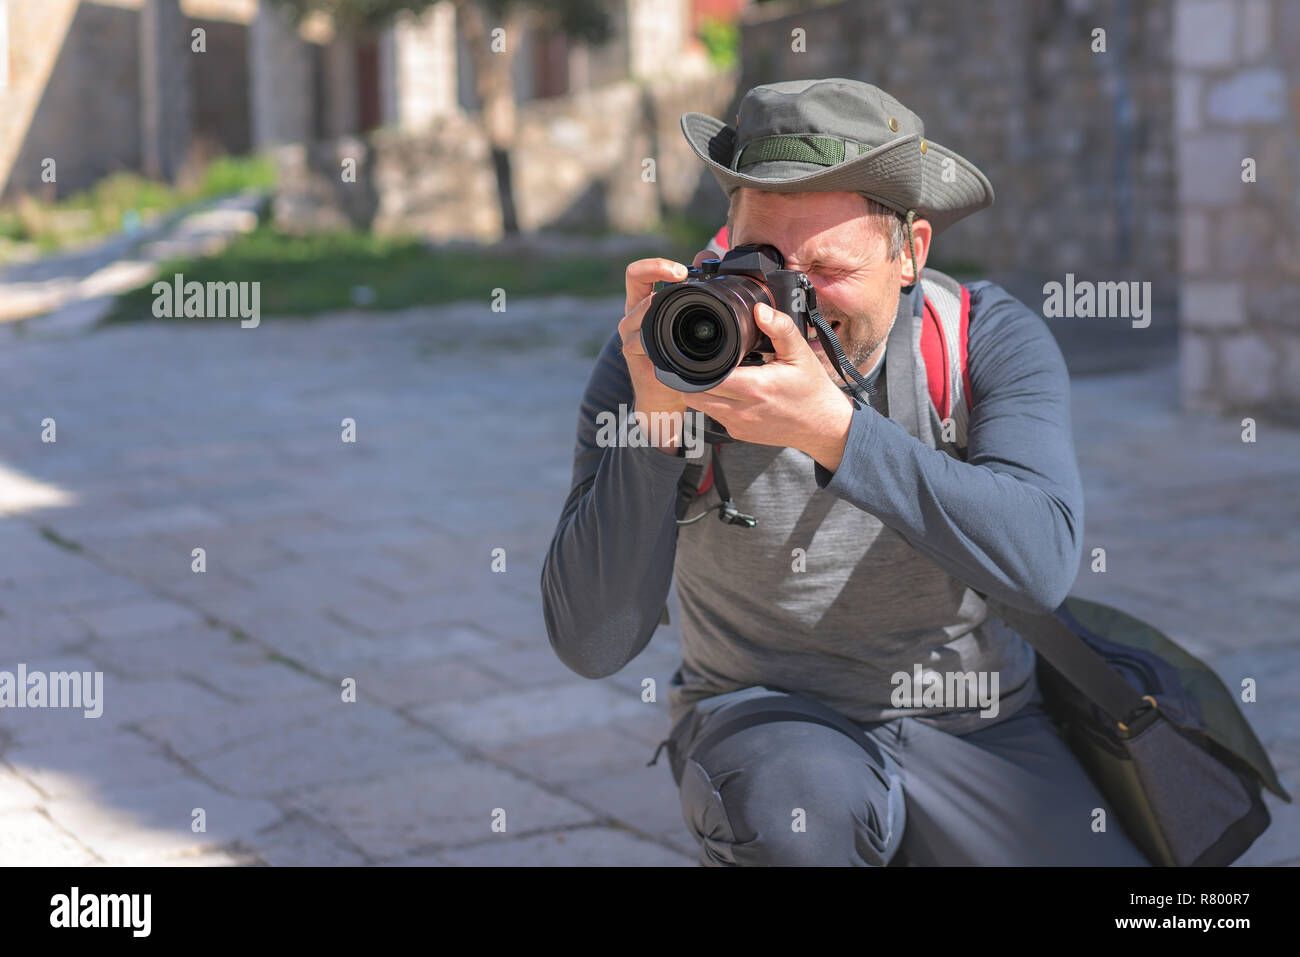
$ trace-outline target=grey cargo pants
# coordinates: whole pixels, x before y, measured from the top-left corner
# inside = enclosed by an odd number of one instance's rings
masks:
[[[753,687],[703,700],[672,729],[668,741],[669,763],[679,788],[683,817],[700,846],[701,866],[1074,865],[1148,866],[1147,860],[1123,833],[1118,820],[1043,709],[1039,691],[1017,712],[990,720],[990,725],[958,737],[908,718],[857,725],[808,699],[763,687]],[[764,708],[787,712],[792,703],[823,714],[867,736],[869,751],[829,723],[789,714],[765,721]],[[746,701],[760,723],[727,722],[729,710]],[[1105,831],[1094,831],[1095,808],[1105,811]],[[738,731],[725,731],[723,724],[741,725]]]

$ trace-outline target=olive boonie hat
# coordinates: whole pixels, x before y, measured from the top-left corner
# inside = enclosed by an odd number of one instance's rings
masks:
[[[708,166],[729,198],[740,187],[779,192],[861,191],[889,208],[929,220],[936,234],[965,216],[993,204],[993,189],[983,172],[958,154],[926,138],[922,121],[893,97],[873,85],[847,78],[782,82],[754,87],[741,100],[735,128],[702,113],[686,113],[680,123],[691,148]]]

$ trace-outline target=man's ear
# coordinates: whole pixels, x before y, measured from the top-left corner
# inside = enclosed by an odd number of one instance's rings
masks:
[[[931,225],[927,219],[915,218],[912,224],[913,247],[917,269],[923,272],[927,259],[933,233]],[[912,285],[916,280],[913,270],[912,258],[908,249],[906,235],[906,226],[904,226],[904,235],[903,246],[900,254],[901,258],[900,286]]]

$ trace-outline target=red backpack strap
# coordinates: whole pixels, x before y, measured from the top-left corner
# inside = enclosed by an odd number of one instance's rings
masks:
[[[931,399],[941,420],[951,418],[956,427],[956,445],[964,448],[966,444],[966,431],[971,405],[971,391],[968,363],[968,343],[970,304],[969,290],[945,274],[927,268],[922,278],[924,305],[921,345]]]
[[[972,405],[972,391],[970,381],[968,354],[968,339],[971,303],[969,289],[962,285],[959,324],[959,366],[961,373],[965,401],[968,411]]]
[[[941,420],[949,416],[951,402],[947,356],[948,348],[941,323],[930,299],[925,297],[924,306],[921,347],[931,401]]]
[[[725,225],[720,228],[707,245],[706,248],[717,255],[722,256],[729,248],[727,227]]]

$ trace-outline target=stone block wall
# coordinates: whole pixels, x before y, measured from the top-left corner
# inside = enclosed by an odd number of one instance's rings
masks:
[[[694,204],[701,170],[678,128],[681,113],[694,109],[722,111],[735,86],[735,75],[714,75],[685,80],[666,78],[643,84],[626,81],[567,97],[521,104],[517,142],[513,155],[513,177],[521,229],[534,230],[558,228],[639,232],[655,227],[666,210],[698,210]],[[280,150],[280,183],[273,211],[278,226],[294,231],[347,222],[385,233],[410,233],[436,241],[458,239],[493,241],[502,235],[494,172],[485,135],[474,119],[458,113],[436,118],[428,129],[416,133],[386,128],[364,138]],[[356,183],[342,181],[339,164],[350,148],[359,154]],[[726,214],[719,190],[710,212],[716,218]]]
[[[1176,128],[1180,252],[1181,388],[1184,406],[1199,409],[1220,409],[1299,418],[1293,410],[1300,399],[1300,56],[1300,4],[1282,0],[1186,0],[1175,5],[1173,49],[1177,97]]]
[[[29,192],[53,198],[86,188],[103,176],[124,169],[139,169],[142,164],[138,9],[100,4],[53,2],[47,5],[10,5],[12,50],[18,59],[10,64],[16,81],[33,84],[30,89],[17,87],[0,107],[0,128],[13,155],[5,193]],[[42,182],[42,163],[47,157],[55,160],[56,183]]]
[[[206,31],[207,55],[190,57],[191,110],[193,135],[207,144],[234,155],[243,155],[251,150],[250,90],[248,52],[248,29],[246,24],[221,20],[190,18],[186,26],[188,32],[199,26]]]
[[[315,101],[312,48],[303,38],[287,11],[269,4],[261,4],[249,28],[249,70],[253,148],[260,151],[281,144],[306,142],[313,138],[314,120],[312,105]]]
[[[192,97],[174,95],[173,90],[191,90],[191,35],[178,0],[144,0],[139,10],[138,31],[138,84],[141,120],[140,138],[143,172],[154,178],[173,180],[180,171],[191,143],[192,127]]]
[[[202,152],[245,152],[249,147],[249,85],[246,34],[256,4],[250,0],[117,0],[113,4],[73,0],[9,0],[6,6],[9,38],[9,83],[0,92],[0,199],[28,192],[52,199],[86,188],[104,176],[125,169],[172,178],[185,164],[200,139]],[[206,30],[207,52],[191,51],[191,31],[198,26]],[[42,181],[42,161],[55,159],[57,178],[53,184]]]

